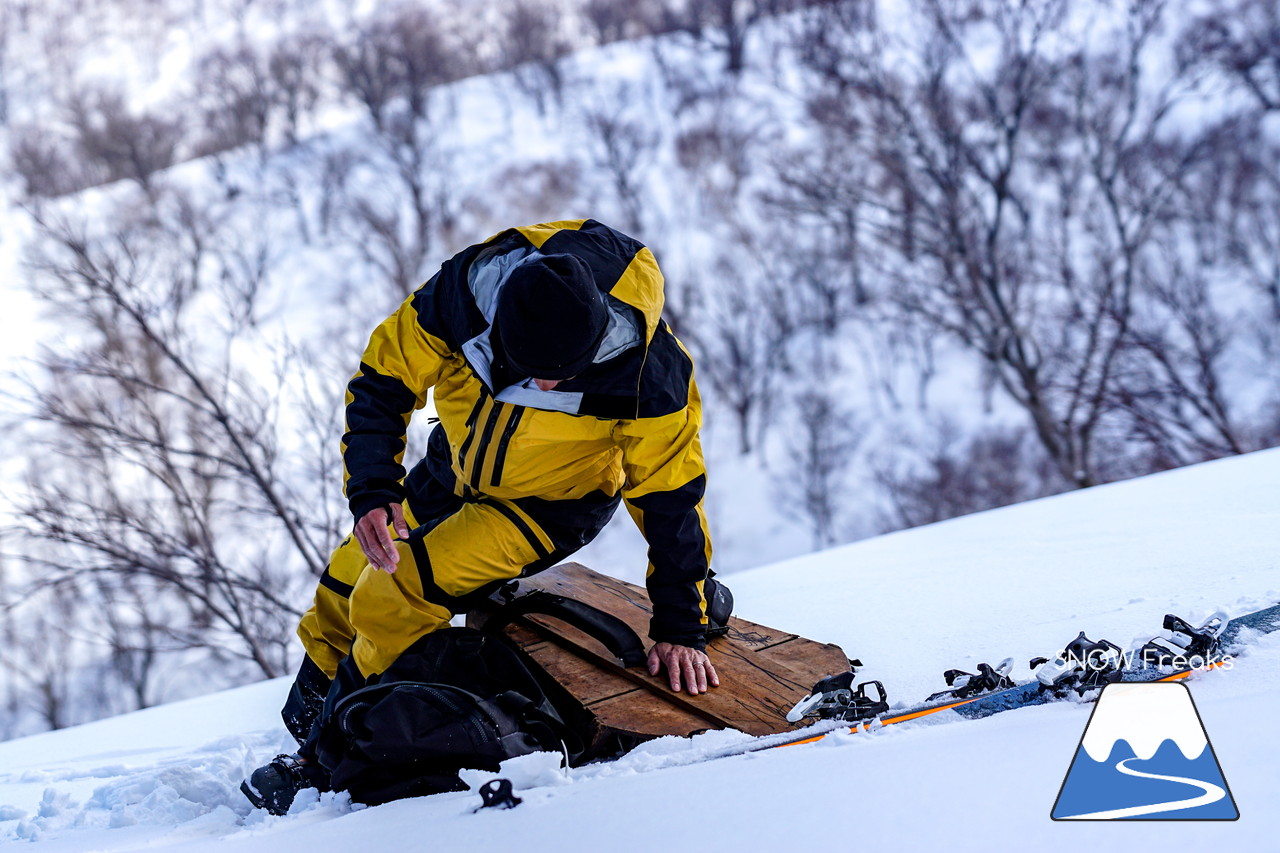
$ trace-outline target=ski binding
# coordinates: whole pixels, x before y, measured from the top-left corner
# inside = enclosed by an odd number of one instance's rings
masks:
[[[1082,632],[1052,659],[1041,657],[1031,659],[1030,664],[1042,689],[1061,694],[1072,688],[1081,696],[1086,692],[1120,680],[1123,673],[1124,660],[1121,648],[1106,640],[1092,641]]]
[[[1169,613],[1164,617],[1163,628],[1171,633],[1171,638],[1155,637],[1143,646],[1140,652],[1142,663],[1149,667],[1184,666],[1197,657],[1206,663],[1219,653],[1220,640],[1229,620],[1224,613],[1218,612],[1205,621],[1199,628],[1194,628],[1186,620]]]
[[[786,715],[787,722],[796,723],[807,717],[855,722],[869,720],[889,710],[884,689],[880,681],[863,682],[854,687],[854,679],[861,662],[857,660],[850,660],[851,667],[849,671],[826,677],[817,682],[808,695],[793,707]],[[874,697],[867,694],[868,688],[874,688]]]
[[[1005,689],[1015,685],[1009,676],[1013,663],[1012,658],[1006,658],[994,667],[986,663],[979,663],[977,673],[971,673],[956,669],[946,670],[944,677],[949,689],[937,692],[927,697],[926,702],[931,702],[946,698],[955,699],[963,699],[982,694]]]

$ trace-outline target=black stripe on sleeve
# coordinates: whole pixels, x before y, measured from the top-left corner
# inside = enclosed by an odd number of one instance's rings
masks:
[[[688,405],[690,384],[693,372],[693,362],[681,348],[675,336],[663,321],[659,326],[649,347],[640,380],[639,395],[639,417],[659,417],[679,411]]]
[[[353,591],[354,587],[339,581],[331,575],[327,566],[319,580],[319,584],[340,596],[344,598],[350,598]]]
[[[461,294],[456,283],[442,270],[420,287],[411,297],[417,323],[427,333],[443,341],[451,350],[460,346],[459,333],[465,333],[473,324],[464,301],[458,298]]]
[[[607,293],[614,287],[633,260],[637,252],[644,248],[643,244],[594,220],[588,220],[580,230],[560,230],[546,240],[541,249],[542,254],[572,254],[584,261],[592,272],[599,290]]]
[[[376,369],[361,361],[359,372],[349,383],[348,388],[353,398],[346,410],[348,434],[360,434],[372,432],[401,434],[404,430],[403,415],[414,410],[417,400],[416,395],[400,379],[378,373]]]
[[[498,235],[491,241],[466,248],[445,262],[437,273],[414,294],[413,301],[419,324],[425,331],[442,340],[452,350],[457,351],[464,342],[481,333],[489,324],[476,304],[467,281],[471,266],[482,253],[511,251],[531,244],[524,236],[513,228]]]
[[[413,411],[417,401],[416,395],[399,379],[379,374],[369,364],[361,363],[360,371],[348,385],[352,399],[346,409],[347,430],[342,439],[345,448],[343,459],[347,472],[346,492],[350,508],[357,518],[370,507],[402,500],[404,469],[396,460],[404,450],[405,415]]]
[[[645,583],[654,607],[650,633],[653,639],[701,648],[706,627],[701,624],[701,598],[695,584],[707,576],[706,541],[697,507],[705,492],[706,478],[700,475],[678,489],[649,494],[627,501],[642,513],[644,536],[649,545],[649,559],[654,569]]]

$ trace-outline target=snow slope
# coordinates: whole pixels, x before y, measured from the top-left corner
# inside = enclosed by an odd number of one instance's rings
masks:
[[[1280,688],[1280,636],[1269,636],[1253,645],[1230,672],[1203,673],[1190,681],[1191,691],[1242,817],[1234,823],[1144,822],[1123,830],[1109,824],[1053,823],[1048,816],[1089,715],[1089,706],[1066,703],[1016,711],[980,721],[907,724],[744,757],[695,764],[698,756],[744,736],[729,732],[654,742],[618,762],[561,773],[550,755],[527,756],[504,768],[526,803],[513,811],[472,814],[480,799],[473,793],[447,794],[369,809],[353,808],[342,795],[304,798],[282,819],[251,811],[235,789],[243,774],[289,744],[275,714],[288,686],[279,680],[0,745],[0,843],[34,842],[46,851],[301,851],[385,849],[549,850],[759,850],[834,845],[852,850],[989,849],[1009,841],[1033,850],[1142,850],[1173,845],[1232,844],[1244,849],[1275,850],[1280,821],[1273,805],[1280,799],[1280,744],[1271,725]],[[1030,503],[890,535],[732,577],[742,615],[838,643],[870,664],[865,675],[884,679],[892,699],[909,702],[940,686],[940,670],[1014,654],[1022,666],[1030,655],[1052,651],[1082,629],[1122,644],[1156,631],[1166,610],[1197,618],[1220,606],[1234,613],[1280,598],[1280,451],[1274,450]]]

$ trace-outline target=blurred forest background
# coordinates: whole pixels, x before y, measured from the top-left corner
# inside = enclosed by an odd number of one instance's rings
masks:
[[[292,631],[331,549],[349,530],[338,457],[343,391],[371,329],[454,252],[512,225],[585,216],[600,219],[650,244],[667,274],[667,319],[693,352],[706,407],[711,510],[718,568],[730,571],[864,536],[1280,444],[1280,12],[1273,0],[885,0],[504,0],[488,3],[271,0],[3,0],[0,4],[0,258],[7,306],[38,302],[39,318],[8,336],[0,489],[0,738],[56,727],[292,671],[300,656]],[[615,550],[642,574],[644,548],[615,534]]]

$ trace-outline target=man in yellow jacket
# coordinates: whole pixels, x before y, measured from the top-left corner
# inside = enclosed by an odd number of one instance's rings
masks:
[[[363,679],[381,674],[406,648],[509,580],[550,567],[594,539],[623,500],[650,546],[647,587],[653,606],[649,668],[655,676],[665,668],[671,689],[697,694],[719,683],[705,650],[711,545],[702,504],[706,478],[699,438],[701,411],[690,355],[662,320],[663,278],[652,253],[638,241],[591,219],[514,228],[458,253],[375,330],[348,388],[343,456],[346,496],[355,521],[354,534],[335,551],[298,630],[308,655],[283,713],[298,741],[305,740],[340,662],[349,655]],[[439,423],[430,434],[426,455],[406,474],[403,462],[407,424],[432,389]]]

